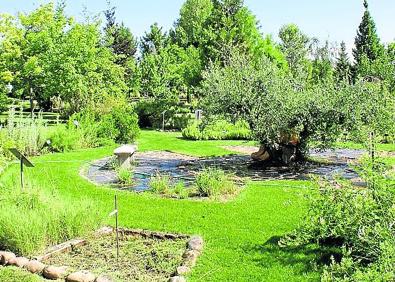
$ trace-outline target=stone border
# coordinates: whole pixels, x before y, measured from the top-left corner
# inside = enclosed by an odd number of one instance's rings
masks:
[[[5,251],[0,251],[0,265],[7,266],[15,266],[26,270],[34,274],[42,275],[45,279],[56,280],[60,279],[67,282],[112,282],[111,278],[104,275],[95,276],[92,272],[86,270],[78,271],[71,273],[68,266],[61,266],[45,265],[42,261],[49,258],[54,255],[60,253],[70,252],[76,247],[85,245],[88,241],[84,240],[74,239],[49,248],[44,255],[35,257],[31,260],[25,257],[17,257],[14,253]],[[124,235],[135,236],[140,236],[145,238],[173,240],[180,239],[189,239],[186,246],[186,249],[182,256],[182,263],[177,268],[170,278],[168,282],[186,282],[184,275],[188,274],[195,265],[199,256],[202,252],[204,243],[202,237],[160,232],[156,232],[140,229],[128,229],[120,228],[119,232]],[[102,227],[93,234],[96,236],[103,236],[108,235],[114,232],[113,227]]]

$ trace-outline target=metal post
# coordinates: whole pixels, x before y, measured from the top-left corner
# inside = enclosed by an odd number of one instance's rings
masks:
[[[372,170],[375,171],[376,166],[375,165],[375,149],[374,136],[374,132],[371,132],[370,135],[370,150]],[[372,182],[371,184],[372,188],[375,188],[375,175],[373,174]]]
[[[20,174],[21,188],[22,193],[24,189],[24,184],[23,169],[23,160],[21,157],[20,162]]]
[[[33,93],[33,89],[34,88],[30,87],[30,99],[31,115],[31,119],[35,118],[34,117],[34,108]]]
[[[116,219],[116,248],[117,246],[116,257],[117,263],[118,265],[119,253],[119,242],[118,225],[118,210],[117,199],[117,195],[115,195],[114,202],[115,209],[116,213],[115,216],[116,216],[115,221]]]
[[[371,149],[371,156],[372,164],[374,164],[375,158],[375,151],[374,138],[374,134],[372,131],[370,134],[370,139],[371,145],[370,143]]]
[[[165,112],[163,112],[162,115],[162,131],[164,131],[165,127]]]

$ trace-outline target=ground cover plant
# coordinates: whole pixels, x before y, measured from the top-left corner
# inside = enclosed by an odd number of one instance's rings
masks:
[[[187,240],[183,239],[179,239],[173,240],[145,238],[121,234],[120,237],[120,254],[118,262],[116,256],[116,243],[115,234],[101,236],[91,236],[87,238],[87,244],[83,246],[78,247],[67,253],[60,253],[42,261],[50,265],[64,265],[68,266],[75,271],[84,269],[90,270],[97,275],[104,274],[119,282],[128,281],[165,281],[173,274],[175,270],[182,263],[182,255],[185,250]]]

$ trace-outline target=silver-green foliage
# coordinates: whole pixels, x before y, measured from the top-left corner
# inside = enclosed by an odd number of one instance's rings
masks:
[[[395,243],[395,205],[395,188],[393,183],[383,177],[384,171],[373,171],[371,165],[366,165],[361,173],[364,179],[368,184],[368,188],[357,188],[345,180],[337,180],[336,184],[326,181],[320,180],[311,196],[311,202],[307,217],[298,229],[287,235],[280,241],[280,245],[295,247],[311,243],[317,243],[323,247],[330,247],[340,253],[342,258],[340,262],[333,259],[332,263],[324,269],[322,277],[324,281],[393,281],[395,277],[395,260],[393,255]],[[374,168],[377,170],[377,163]]]
[[[364,126],[368,127],[373,131],[390,134],[394,131],[394,95],[377,83],[357,82],[354,86],[346,83],[340,85],[324,84],[309,86],[290,77],[266,58],[262,58],[259,63],[253,63],[246,57],[236,53],[224,68],[213,64],[204,75],[201,91],[206,95],[204,107],[209,115],[221,115],[232,120],[241,118],[249,123],[255,139],[268,146],[274,146],[280,142],[283,136],[294,134],[299,136],[301,148],[306,148],[310,141],[315,141],[322,147],[327,147],[345,130],[350,131],[357,130]]]
[[[25,154],[30,156],[39,154],[43,149],[45,142],[50,130],[40,115],[35,119],[27,119],[23,117],[22,111],[18,114],[13,107],[11,108],[8,115],[7,121],[7,125],[3,127],[0,126],[0,160],[10,159],[11,155],[8,151],[9,148],[16,148]]]

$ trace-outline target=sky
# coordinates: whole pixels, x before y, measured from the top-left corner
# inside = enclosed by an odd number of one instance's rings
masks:
[[[352,49],[356,31],[363,15],[363,0],[245,0],[245,4],[256,16],[260,23],[262,34],[272,34],[274,39],[278,39],[277,35],[279,30],[284,24],[291,23],[297,24],[303,32],[312,37],[338,43],[345,41],[349,50]],[[155,21],[167,30],[171,28],[178,17],[180,8],[185,0],[111,0],[111,5],[117,7],[116,16],[118,21],[123,21],[137,37],[141,37],[149,28]],[[395,0],[369,0],[369,8],[376,23],[378,33],[383,43],[395,42]],[[78,19],[82,18],[84,7],[93,15],[98,14],[108,7],[107,0],[66,0],[68,14]],[[0,0],[0,13],[4,12],[14,14],[21,11],[26,12],[30,11],[46,1],[40,0]]]

